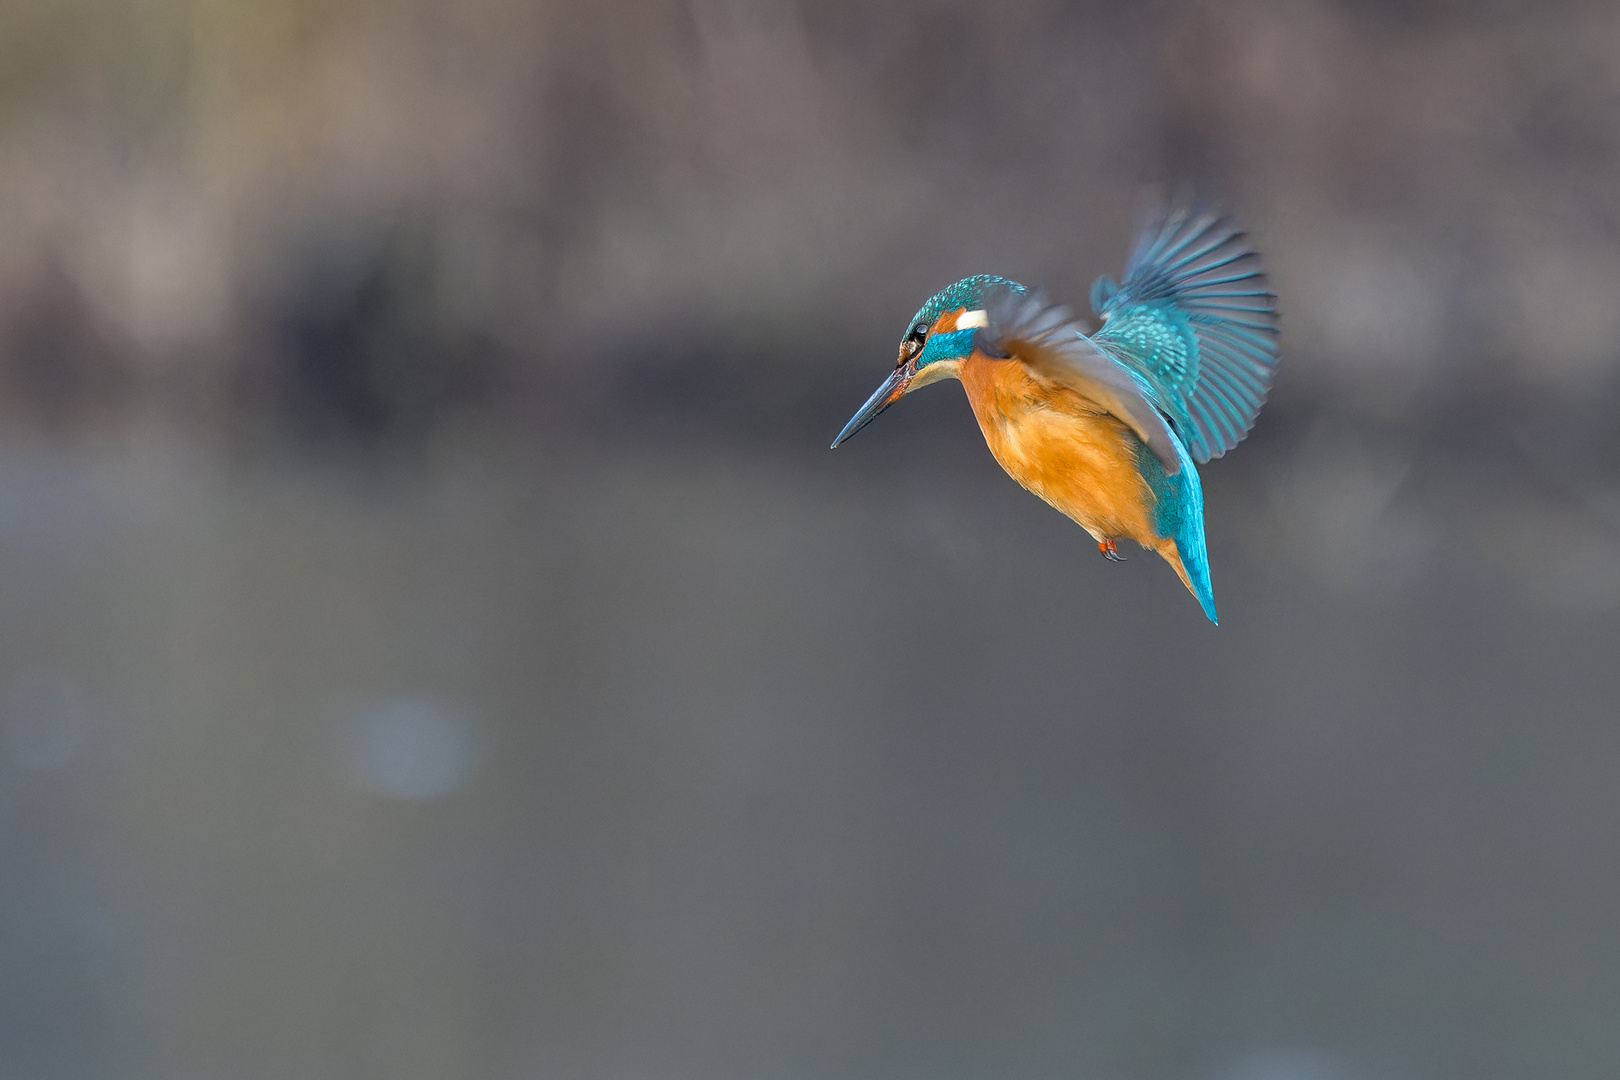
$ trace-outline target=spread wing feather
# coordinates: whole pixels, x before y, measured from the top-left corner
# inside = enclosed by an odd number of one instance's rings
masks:
[[[997,286],[985,294],[986,325],[976,332],[976,347],[993,356],[1017,357],[1039,373],[1091,399],[1131,427],[1161,463],[1167,475],[1175,475],[1183,465],[1174,443],[1176,436],[1156,399],[1155,389],[1138,371],[1099,348],[1086,336],[1068,308],[1050,303],[1040,295],[1012,286]]]
[[[1184,439],[1193,461],[1201,463],[1232,449],[1250,430],[1272,383],[1279,358],[1277,312],[1256,252],[1226,218],[1210,211],[1183,207],[1164,211],[1141,234],[1127,263],[1122,284],[1100,278],[1092,290],[1094,312],[1105,321],[1090,341],[1143,380]]]

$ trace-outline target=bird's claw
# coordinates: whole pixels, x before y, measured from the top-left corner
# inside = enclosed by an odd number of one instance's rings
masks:
[[[1124,562],[1129,560],[1118,553],[1115,540],[1111,539],[1097,541],[1099,550],[1108,560],[1116,562]]]

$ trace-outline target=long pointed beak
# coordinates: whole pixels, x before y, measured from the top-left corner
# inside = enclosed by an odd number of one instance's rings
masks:
[[[896,368],[849,421],[831,444],[831,448],[835,448],[858,432],[905,394],[908,386],[915,374],[915,366],[911,363],[907,363]]]

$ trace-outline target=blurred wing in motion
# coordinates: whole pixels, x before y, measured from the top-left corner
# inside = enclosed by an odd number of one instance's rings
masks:
[[[976,346],[987,355],[1018,358],[1033,370],[1097,403],[1129,426],[1159,460],[1167,475],[1175,475],[1183,465],[1175,444],[1175,434],[1156,402],[1154,388],[1137,370],[1097,347],[1082,331],[1068,308],[1047,303],[1039,294],[1008,287],[996,287],[985,294],[986,325],[976,332]]]
[[[1253,425],[1273,381],[1279,357],[1275,296],[1269,289],[1257,253],[1223,216],[1203,209],[1181,208],[1162,212],[1140,236],[1126,266],[1124,281],[1116,286],[1110,278],[1100,278],[1092,288],[1092,307],[1104,324],[1090,340],[1149,384],[1154,398],[1170,416],[1196,463],[1219,457],[1242,440]]]

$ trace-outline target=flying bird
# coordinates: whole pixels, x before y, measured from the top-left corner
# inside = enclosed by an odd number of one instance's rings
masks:
[[[965,278],[933,296],[914,316],[901,343],[896,367],[832,442],[836,448],[909,392],[949,377],[961,381],[991,453],[1014,480],[1086,529],[1107,559],[1122,561],[1115,544],[1128,538],[1164,557],[1215,623],[1204,531],[1202,492],[1196,465],[1222,455],[1243,439],[1254,423],[1274,377],[1279,358],[1276,302],[1254,249],[1225,216],[1201,207],[1167,205],[1139,235],[1120,282],[1104,275],[1091,287],[1091,308],[1100,325],[1089,335],[1070,310],[1015,282],[989,274]]]

